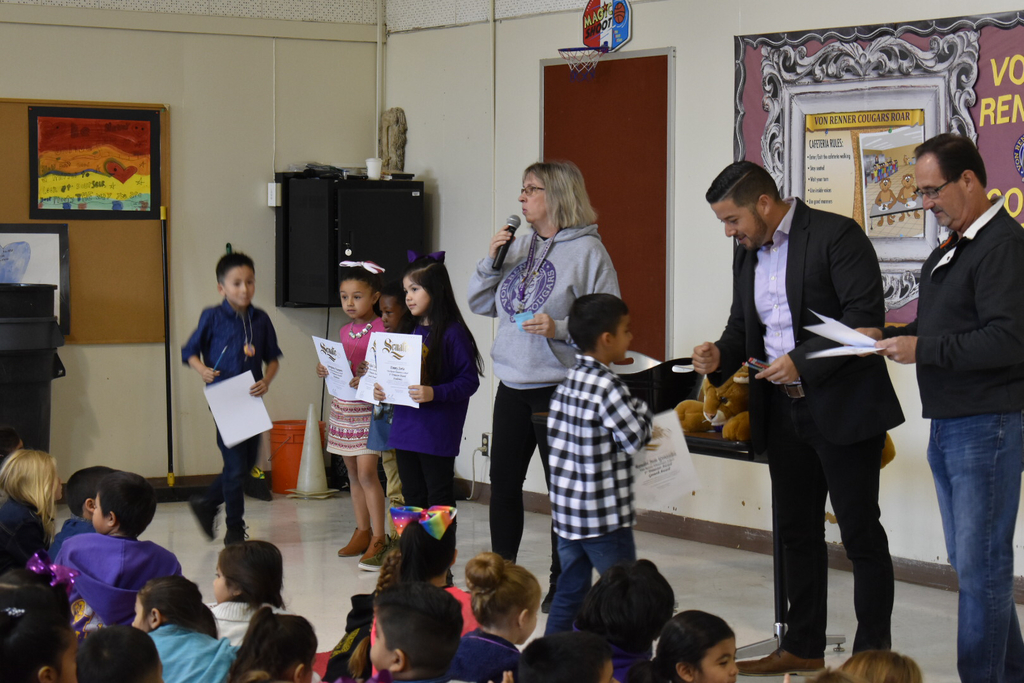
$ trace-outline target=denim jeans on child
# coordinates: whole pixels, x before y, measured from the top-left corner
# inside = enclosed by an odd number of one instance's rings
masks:
[[[1013,538],[1020,498],[1022,463],[1024,452],[1024,414],[1018,412],[980,415],[957,418],[933,419],[927,458],[933,473],[949,559],[959,578],[958,643],[958,670],[963,683],[1024,681],[1024,645],[1013,597]]]
[[[636,553],[632,528],[628,527],[595,537],[575,540],[558,537],[558,553],[561,565],[561,573],[558,579],[557,588],[548,618],[545,635],[572,630],[574,621],[592,584],[592,573],[595,568],[600,575],[619,561],[636,561]]]
[[[224,444],[218,429],[217,442],[223,461],[223,470],[209,487],[205,495],[206,501],[216,506],[225,504],[226,524],[228,528],[244,526],[244,482],[256,462],[260,436],[254,436],[229,448]]]

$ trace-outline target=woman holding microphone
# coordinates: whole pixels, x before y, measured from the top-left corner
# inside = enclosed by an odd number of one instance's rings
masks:
[[[523,486],[532,454],[539,447],[546,480],[548,476],[546,425],[532,419],[535,414],[547,414],[552,393],[574,364],[575,350],[568,342],[567,316],[576,298],[593,293],[620,294],[615,269],[597,233],[596,213],[591,206],[581,171],[571,162],[534,163],[524,171],[520,196],[523,216],[533,231],[515,238],[509,230],[501,229],[491,240],[488,256],[479,262],[469,284],[469,306],[474,313],[497,318],[499,322],[491,353],[494,372],[500,381],[495,398],[490,455],[490,531],[493,552],[516,562],[524,526]],[[560,572],[552,533],[552,590]],[[499,268],[493,267],[500,248],[507,244],[507,254]],[[544,600],[545,613],[553,595],[553,589]]]

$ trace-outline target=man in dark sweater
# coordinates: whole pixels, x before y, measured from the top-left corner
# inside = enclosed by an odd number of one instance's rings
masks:
[[[922,265],[918,319],[904,327],[865,331],[878,339],[882,354],[899,363],[916,363],[924,418],[932,419],[928,457],[936,487],[949,560],[959,577],[958,669],[962,681],[1024,681],[1024,646],[1013,597],[1013,538],[1021,490],[1024,371],[1024,231],[1003,206],[1003,199],[988,200],[985,165],[970,139],[943,133],[917,147],[916,180],[925,208],[951,233]]]

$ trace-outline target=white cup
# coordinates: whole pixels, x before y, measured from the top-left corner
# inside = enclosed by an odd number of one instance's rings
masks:
[[[370,180],[378,180],[381,178],[382,162],[381,158],[366,158],[367,175]]]

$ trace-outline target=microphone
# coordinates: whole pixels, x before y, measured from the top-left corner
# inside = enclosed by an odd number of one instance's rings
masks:
[[[498,270],[502,267],[512,241],[511,239],[500,246],[493,261],[493,269]],[[521,222],[520,216],[513,214],[508,217],[505,228],[510,235],[514,235]]]

